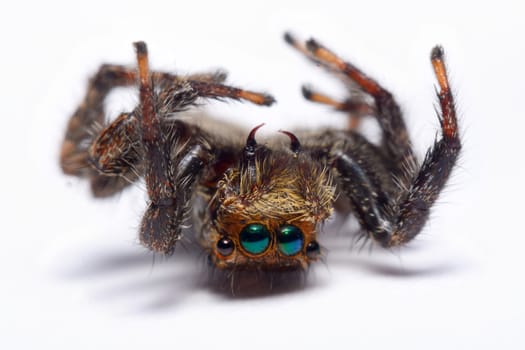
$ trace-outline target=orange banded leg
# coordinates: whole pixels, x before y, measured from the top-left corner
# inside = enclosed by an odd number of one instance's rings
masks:
[[[329,96],[323,94],[314,90],[308,86],[302,86],[302,93],[305,99],[317,103],[328,105],[339,111],[348,112],[348,129],[353,130],[359,127],[363,117],[372,115],[376,112],[373,107],[366,103],[357,99],[354,100],[350,98],[343,101],[336,100]]]
[[[135,115],[131,113],[125,113],[111,123],[107,124],[104,109],[104,101],[109,92],[116,87],[122,87],[136,85],[139,77],[137,69],[120,65],[102,64],[95,75],[90,79],[84,100],[70,118],[60,150],[60,165],[64,173],[88,178],[91,183],[92,192],[97,197],[109,196],[120,191],[136,179],[139,171],[134,167],[138,164],[128,164],[126,170],[126,162],[131,159],[135,159],[140,147],[129,151],[129,147],[136,139],[136,130],[129,135],[128,131],[138,127]],[[275,101],[271,96],[234,88],[222,84],[228,75],[223,71],[219,71],[182,76],[160,71],[153,71],[149,73],[157,88],[167,90],[171,87],[187,83],[201,91],[200,95],[217,98],[224,97],[247,100],[260,105],[269,105]],[[118,158],[115,154],[123,155],[123,152],[128,152],[124,157]]]
[[[237,100],[245,100],[258,105],[269,106],[273,104],[276,100],[272,96],[268,94],[255,92],[234,87],[226,85],[202,81],[189,80],[191,87],[196,90],[200,97],[213,98],[227,98]]]
[[[458,132],[457,119],[454,104],[453,96],[450,90],[444,59],[444,51],[441,46],[437,46],[432,50],[431,57],[431,61],[440,89],[438,96],[442,112],[442,117],[441,121],[443,130],[443,136],[448,139],[458,139]]]
[[[368,77],[351,63],[345,61],[334,53],[324,47],[314,39],[310,39],[304,44],[296,40],[290,33],[285,33],[285,41],[312,60],[334,71],[340,72],[344,74],[353,81],[357,83],[363,90],[373,96],[381,93],[384,89],[374,80]]]
[[[421,166],[414,165],[405,169],[405,179],[398,179],[405,182],[393,188],[383,179],[376,177],[382,170],[376,166],[382,164],[365,153],[365,148],[360,147],[356,153],[352,143],[334,142],[334,148],[328,153],[334,155],[333,165],[337,170],[342,189],[346,193],[352,204],[356,215],[362,227],[372,239],[385,247],[399,246],[410,241],[420,233],[429,217],[430,211],[447,182],[456,164],[461,147],[453,98],[450,90],[441,46],[432,50],[431,61],[439,86],[438,95],[440,103],[441,134],[428,149]],[[353,134],[354,138],[360,134]]]
[[[431,61],[439,87],[438,95],[440,107],[441,139],[435,141],[433,146],[429,149],[417,174],[410,185],[404,200],[399,205],[397,221],[392,234],[384,244],[386,246],[396,246],[409,241],[417,235],[428,217],[430,209],[437,199],[439,194],[444,187],[455,165],[462,146],[459,136],[456,112],[453,96],[450,90],[444,59],[444,49],[440,46],[435,46],[431,53]]]
[[[333,98],[315,90],[308,86],[302,86],[302,95],[308,100],[317,103],[328,105],[339,111],[348,112],[348,129],[352,130],[358,128],[364,116],[373,114],[374,108],[368,104],[356,98],[354,99],[349,98],[344,101],[339,101]],[[304,55],[317,63],[322,63],[311,53],[306,45],[294,39],[290,33],[285,33],[285,40],[296,49]]]
[[[113,88],[135,85],[138,78],[136,69],[122,65],[102,64],[95,75],[90,79],[84,100],[70,118],[67,127],[60,154],[60,164],[64,173],[71,175],[84,176],[91,173],[88,165],[87,144],[106,124],[103,105],[106,97]],[[213,84],[221,84],[226,78],[226,72],[220,71],[205,73],[199,73],[186,76],[180,76],[165,72],[155,71],[151,73],[153,80],[160,85],[168,85],[188,79],[197,82],[207,82]]]
[[[407,129],[400,108],[390,92],[383,87],[352,64],[344,60],[323,46],[312,38],[304,43],[299,42],[288,33],[285,33],[285,40],[292,46],[305,55],[310,59],[331,71],[348,79],[347,83],[358,86],[357,87],[363,92],[369,95],[373,98],[375,103],[371,108],[374,116],[377,120],[383,134],[382,141],[386,157],[390,163],[395,176],[402,176],[404,169],[404,165],[416,163],[411,146]]]

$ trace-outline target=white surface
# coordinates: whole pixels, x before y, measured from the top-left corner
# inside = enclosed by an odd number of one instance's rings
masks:
[[[2,243],[0,247],[0,347],[4,349],[86,349],[124,346],[128,349],[209,347],[250,348],[292,348],[514,349],[524,348],[525,310],[523,277],[525,233],[521,221],[523,214],[523,142],[524,12],[518,1],[501,1],[489,6],[479,2],[463,6],[452,0],[415,5],[410,1],[346,1],[344,6],[325,0],[314,5],[261,2],[244,5],[219,1],[212,5],[153,1],[115,6],[107,1],[92,1],[81,4],[46,1],[14,5],[0,14],[2,127],[1,148]],[[169,260],[152,262],[152,256],[137,244],[136,229],[146,198],[140,187],[111,200],[99,201],[89,198],[86,183],[61,175],[57,165],[58,149],[67,119],[83,96],[86,80],[101,62],[133,63],[132,41],[143,39],[149,44],[152,67],[189,72],[224,66],[230,73],[230,83],[250,88],[270,91],[280,102],[270,109],[240,103],[210,104],[207,109],[251,127],[264,120],[266,133],[295,125],[342,125],[344,117],[303,101],[298,88],[307,81],[338,96],[344,94],[340,86],[285,45],[281,33],[289,28],[302,38],[312,35],[343,56],[350,59],[394,92],[406,113],[410,130],[420,154],[430,145],[438,126],[433,109],[435,80],[427,57],[434,43],[444,44],[461,118],[464,147],[462,160],[424,233],[412,244],[394,255],[380,250],[350,250],[351,239],[343,234],[332,239],[328,233],[321,239],[330,250],[326,266],[317,266],[305,289],[275,295],[250,298],[230,298],[202,284],[207,269],[195,258],[179,252]],[[132,92],[124,92],[110,105],[113,115],[128,105],[137,100]]]

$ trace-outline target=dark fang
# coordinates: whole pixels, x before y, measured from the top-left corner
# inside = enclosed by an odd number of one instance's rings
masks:
[[[290,144],[290,148],[293,153],[297,154],[299,153],[301,149],[301,145],[297,137],[292,133],[287,131],[281,130],[278,131],[286,135],[290,138],[291,143]]]
[[[255,135],[258,129],[265,125],[264,123],[261,124],[252,129],[248,136],[246,143],[245,150],[244,149],[245,154],[248,158],[252,158],[254,155],[257,144],[255,139]]]

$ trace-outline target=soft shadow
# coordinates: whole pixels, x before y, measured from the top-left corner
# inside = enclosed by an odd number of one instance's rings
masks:
[[[210,266],[206,257],[196,245],[190,244],[183,247],[178,247],[172,256],[166,257],[155,255],[139,248],[132,251],[101,250],[84,251],[80,254],[74,254],[75,262],[71,263],[71,256],[60,259],[62,263],[58,271],[60,277],[65,280],[92,284],[94,291],[89,294],[98,301],[110,303],[131,301],[131,309],[139,312],[156,312],[166,310],[182,304],[189,297],[199,291],[209,291],[222,299],[233,301],[249,298],[259,298],[278,297],[321,285],[318,280],[309,278],[310,271],[296,270],[273,272],[252,270],[238,271],[223,271]]]
[[[92,283],[97,290],[91,294],[95,299],[105,302],[111,302],[131,299],[132,308],[139,311],[162,311],[184,303],[187,298],[199,291],[208,291],[222,299],[231,301],[253,298],[278,297],[324,286],[324,279],[312,278],[318,264],[306,271],[300,270],[278,271],[245,270],[227,271],[219,270],[210,265],[207,258],[197,244],[184,242],[178,246],[174,254],[168,257],[153,254],[140,247],[129,247],[125,252],[119,249],[102,250],[98,247],[82,247],[82,253],[69,252],[73,256],[59,257],[60,263],[59,274],[63,279]],[[426,262],[424,266],[406,266],[398,259],[391,259],[397,253],[372,246],[366,245],[358,249],[355,239],[346,234],[325,231],[320,238],[327,254],[327,264],[329,268],[335,266],[346,269],[363,269],[370,273],[392,277],[407,278],[423,276],[435,276],[451,273],[459,268],[455,264]],[[424,248],[414,244],[407,252],[416,252]]]
[[[364,262],[360,261],[352,265],[366,270],[372,273],[392,277],[406,278],[417,277],[426,277],[444,275],[452,273],[458,269],[458,266],[451,264],[441,263],[443,264],[436,264],[428,266],[414,267],[407,267],[400,264],[389,264],[373,261]]]
[[[73,254],[76,258],[72,264],[70,255],[60,260],[64,263],[58,268],[58,273],[61,278],[74,283],[79,282],[91,286],[89,296],[100,302],[115,303],[127,303],[132,310],[139,311],[160,311],[177,305],[181,303],[200,286],[199,278],[201,274],[198,252],[194,248],[184,249],[179,246],[173,256],[165,257],[151,253],[140,247],[125,251],[115,250],[102,250],[98,247],[77,255]]]
[[[416,277],[444,275],[454,273],[465,267],[459,262],[441,259],[432,259],[422,262],[422,265],[407,264],[403,262],[404,257],[413,256],[418,254],[422,254],[431,250],[428,245],[416,240],[402,247],[389,249],[384,249],[369,239],[365,239],[362,233],[358,230],[351,230],[352,234],[348,234],[348,225],[338,223],[338,226],[329,226],[322,241],[327,252],[327,262],[328,266],[334,266],[352,269],[362,269],[369,273],[391,277],[407,278]]]
[[[120,271],[124,272],[127,270],[148,265],[154,265],[154,256],[147,254],[142,254],[139,252],[125,252],[102,251],[98,252],[94,252],[87,257],[84,251],[83,263],[74,265],[62,270],[60,274],[65,278],[79,279],[93,277],[101,277],[105,275],[111,275],[119,272]]]

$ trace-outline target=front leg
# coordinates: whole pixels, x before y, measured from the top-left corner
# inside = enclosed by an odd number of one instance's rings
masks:
[[[190,210],[195,185],[206,166],[214,159],[215,150],[201,130],[197,127],[169,117],[195,104],[198,97],[240,99],[263,105],[271,105],[274,101],[273,97],[224,85],[211,81],[187,79],[162,86],[160,91],[154,91],[149,71],[147,49],[144,42],[139,42],[134,44],[137,52],[140,105],[134,112],[137,116],[140,133],[139,139],[144,155],[144,175],[150,203],[143,217],[140,228],[140,242],[155,252],[167,254],[172,253],[181,234],[181,229],[187,218]]]
[[[145,180],[150,203],[143,217],[140,228],[140,242],[156,252],[169,253],[173,251],[176,242],[180,237],[180,229],[183,217],[178,196],[187,194],[175,187],[174,175],[174,165],[170,157],[171,154],[167,136],[162,133],[161,121],[158,115],[159,107],[156,102],[157,96],[154,92],[149,71],[147,48],[145,42],[136,42],[135,46],[137,55],[140,99],[138,124],[140,129],[140,140],[144,149],[145,163]],[[177,102],[186,94],[179,94],[179,99],[172,98]]]
[[[461,149],[461,141],[459,137],[455,105],[449,84],[445,65],[443,47],[437,46],[432,50],[431,61],[440,88],[438,95],[441,111],[440,121],[442,133],[442,138],[435,141],[434,145],[427,153],[420,169],[416,174],[408,190],[402,192],[398,199],[398,205],[394,208],[398,214],[393,231],[388,241],[384,242],[384,246],[396,246],[409,241],[420,232],[429,215],[429,211],[446,183],[456,162]]]
[[[196,143],[186,148],[177,162],[178,166],[172,166],[172,169],[167,169],[167,174],[170,178],[170,185],[161,182],[165,179],[158,164],[152,163],[146,179],[148,189],[152,196],[141,223],[140,230],[140,242],[155,252],[166,254],[172,253],[176,243],[180,238],[181,227],[188,220],[191,207],[194,186],[203,170],[212,157],[210,151],[205,145]]]
[[[339,173],[344,190],[352,203],[361,224],[371,237],[385,247],[398,246],[411,240],[420,232],[428,218],[430,209],[446,183],[457,160],[461,147],[453,98],[450,90],[444,62],[443,51],[442,47],[435,47],[432,51],[431,60],[440,88],[438,94],[441,111],[440,119],[442,136],[429,150],[421,166],[415,169],[407,169],[408,185],[400,184],[396,191],[391,192],[386,189],[385,182],[380,181],[374,176],[377,172],[377,164],[363,156],[362,149],[356,153],[355,148],[344,146],[348,143],[338,143],[332,151],[332,164]]]

